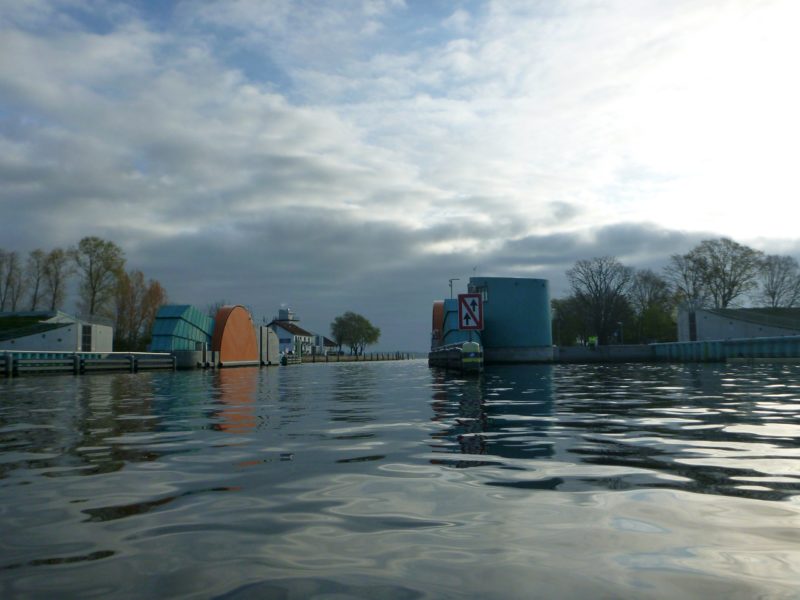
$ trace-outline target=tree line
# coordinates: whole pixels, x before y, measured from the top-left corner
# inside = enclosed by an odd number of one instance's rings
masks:
[[[0,312],[13,311],[60,310],[65,303],[69,284],[73,277],[79,276],[77,306],[82,315],[102,317],[113,321],[115,329],[114,350],[131,351],[144,350],[149,340],[153,322],[158,308],[167,302],[167,292],[157,280],[147,279],[139,269],[125,270],[125,253],[116,243],[92,236],[82,238],[75,246],[50,250],[34,249],[24,258],[17,252],[0,249]]]
[[[800,266],[792,256],[768,255],[726,237],[703,241],[687,253],[671,255],[661,274],[649,269],[638,270],[622,264],[616,257],[608,256],[579,260],[566,273],[572,292],[565,298],[553,300],[553,337],[556,344],[586,343],[594,337],[600,345],[614,342],[641,343],[676,340],[678,307],[683,306],[692,314],[697,310],[705,308],[726,308],[738,306],[745,298],[758,307],[777,308],[800,306]]]

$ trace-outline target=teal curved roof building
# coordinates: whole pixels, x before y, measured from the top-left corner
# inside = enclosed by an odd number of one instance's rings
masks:
[[[150,351],[157,352],[170,352],[174,350],[201,350],[204,344],[210,348],[214,325],[214,319],[210,317],[192,305],[165,305],[160,308],[156,316],[152,331],[152,340],[150,346]]]

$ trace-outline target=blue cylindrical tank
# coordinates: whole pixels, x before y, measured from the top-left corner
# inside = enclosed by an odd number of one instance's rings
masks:
[[[481,335],[486,360],[500,362],[524,362],[542,360],[549,360],[553,359],[549,283],[546,279],[487,277],[470,277],[468,288],[470,293],[480,293],[483,298],[483,310],[484,328]]]

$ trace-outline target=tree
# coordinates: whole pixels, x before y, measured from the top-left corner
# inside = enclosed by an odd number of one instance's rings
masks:
[[[35,249],[29,254],[26,266],[26,273],[27,285],[30,291],[30,300],[29,309],[33,311],[37,310],[39,304],[43,299],[43,289],[45,264],[47,255],[42,249]]]
[[[800,303],[800,268],[797,261],[789,256],[768,255],[764,258],[759,276],[761,285],[759,299],[762,305],[773,308],[780,307],[793,307]]]
[[[54,311],[59,309],[63,304],[65,298],[66,286],[68,280],[74,271],[70,261],[70,256],[68,252],[61,248],[55,248],[46,255],[43,267],[44,298],[45,304],[49,306],[49,310]]]
[[[567,277],[572,287],[575,298],[583,306],[592,329],[597,336],[599,344],[607,344],[618,327],[618,323],[622,322],[629,308],[626,295],[633,275],[633,270],[621,264],[615,257],[596,257],[590,260],[578,260],[572,269],[567,272]]]
[[[680,302],[692,313],[705,307],[708,303],[709,294],[706,284],[706,259],[695,249],[684,255],[675,254],[670,257],[670,262],[664,269],[666,278],[672,285]]]
[[[585,305],[572,294],[566,298],[560,299],[553,299],[551,303],[553,338],[556,345],[586,344],[589,339],[591,327]]]
[[[140,309],[145,290],[144,274],[140,271],[136,270],[128,272],[122,272],[118,275],[115,293],[115,322],[114,341],[116,350],[134,350],[139,337],[142,321]]]
[[[715,308],[727,308],[733,301],[757,286],[757,280],[761,267],[763,253],[738,243],[728,238],[721,238],[712,240],[704,240],[695,250],[701,258],[704,283]]]
[[[138,270],[133,270],[129,272],[121,272],[117,279],[117,284],[115,292],[115,345],[117,350],[132,351],[144,350],[150,334],[157,310],[160,306],[166,302],[166,293],[158,281],[150,280],[147,284],[142,272]]]
[[[150,342],[152,337],[152,331],[158,310],[162,306],[167,303],[168,299],[166,291],[159,281],[150,279],[142,301],[143,332],[140,341],[140,345],[143,350]]]
[[[374,326],[364,317],[351,311],[349,311],[335,318],[331,325],[331,334],[341,350],[342,344],[349,346],[352,354],[357,355],[363,353],[366,346],[376,343],[380,336],[380,329]]]
[[[338,352],[341,353],[342,346],[345,342],[348,328],[347,319],[347,315],[354,313],[345,313],[344,315],[338,316],[333,321],[330,326],[331,335],[333,340],[338,345]]]
[[[649,269],[645,269],[636,272],[632,282],[629,294],[630,303],[636,318],[636,341],[642,342],[649,341],[674,339],[675,335],[676,325],[672,317],[674,306],[674,294],[668,282]]]
[[[366,346],[374,344],[378,342],[381,333],[380,329],[374,326],[365,318],[361,317],[364,321],[360,321],[358,341],[358,349],[363,356]]]
[[[79,307],[85,314],[94,315],[113,316],[113,302],[116,288],[117,278],[122,272],[125,261],[123,251],[113,242],[91,236],[82,238],[76,248],[70,252],[81,277]]]
[[[0,312],[4,311],[8,292],[6,283],[7,275],[8,252],[0,247]]]
[[[20,262],[18,253],[14,251],[8,252],[0,250],[0,311],[10,310],[15,312],[26,288],[26,284]]]
[[[213,319],[216,315],[220,308],[229,304],[225,299],[221,299],[208,304],[206,310],[207,315]]]

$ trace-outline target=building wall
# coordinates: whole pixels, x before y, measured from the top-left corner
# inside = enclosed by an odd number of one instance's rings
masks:
[[[296,335],[286,330],[277,324],[271,325],[279,340],[279,351],[282,353],[295,353],[299,342],[303,354],[310,354],[313,343],[313,337]]]
[[[259,354],[261,363],[267,365],[276,365],[280,364],[280,346],[277,335],[270,327],[264,326],[259,326],[257,330],[257,334],[259,345]]]
[[[255,326],[250,313],[243,305],[227,305],[218,309],[214,320],[215,324],[211,344],[211,349],[219,354],[219,366],[236,365],[247,363],[260,363],[259,350]]]
[[[113,348],[113,328],[105,325],[91,324],[85,324],[73,321],[61,327],[44,332],[0,342],[0,350],[34,351],[89,352],[111,352]],[[84,324],[91,332],[88,345],[84,348],[83,330]]]
[[[62,327],[38,334],[16,338],[11,340],[0,341],[0,350],[33,351],[58,351],[75,352],[80,351],[81,325],[73,322]]]
[[[484,330],[482,334],[484,348],[552,348],[552,338],[549,287],[548,281],[543,279],[523,278],[471,277],[469,283],[469,291],[483,293]]]
[[[697,341],[707,341],[733,339],[766,337],[789,336],[799,335],[797,330],[760,324],[734,319],[703,310],[697,310],[696,318]],[[689,335],[689,313],[681,310],[678,321],[678,342],[692,341]]]
[[[113,349],[113,328],[109,326],[94,324],[91,325],[92,333],[91,352],[111,352]]]
[[[170,352],[174,350],[189,350],[194,351],[210,348],[212,335],[214,328],[214,320],[196,307],[189,305],[165,305],[160,308],[153,324],[152,333],[152,340],[148,350],[162,352]]]

